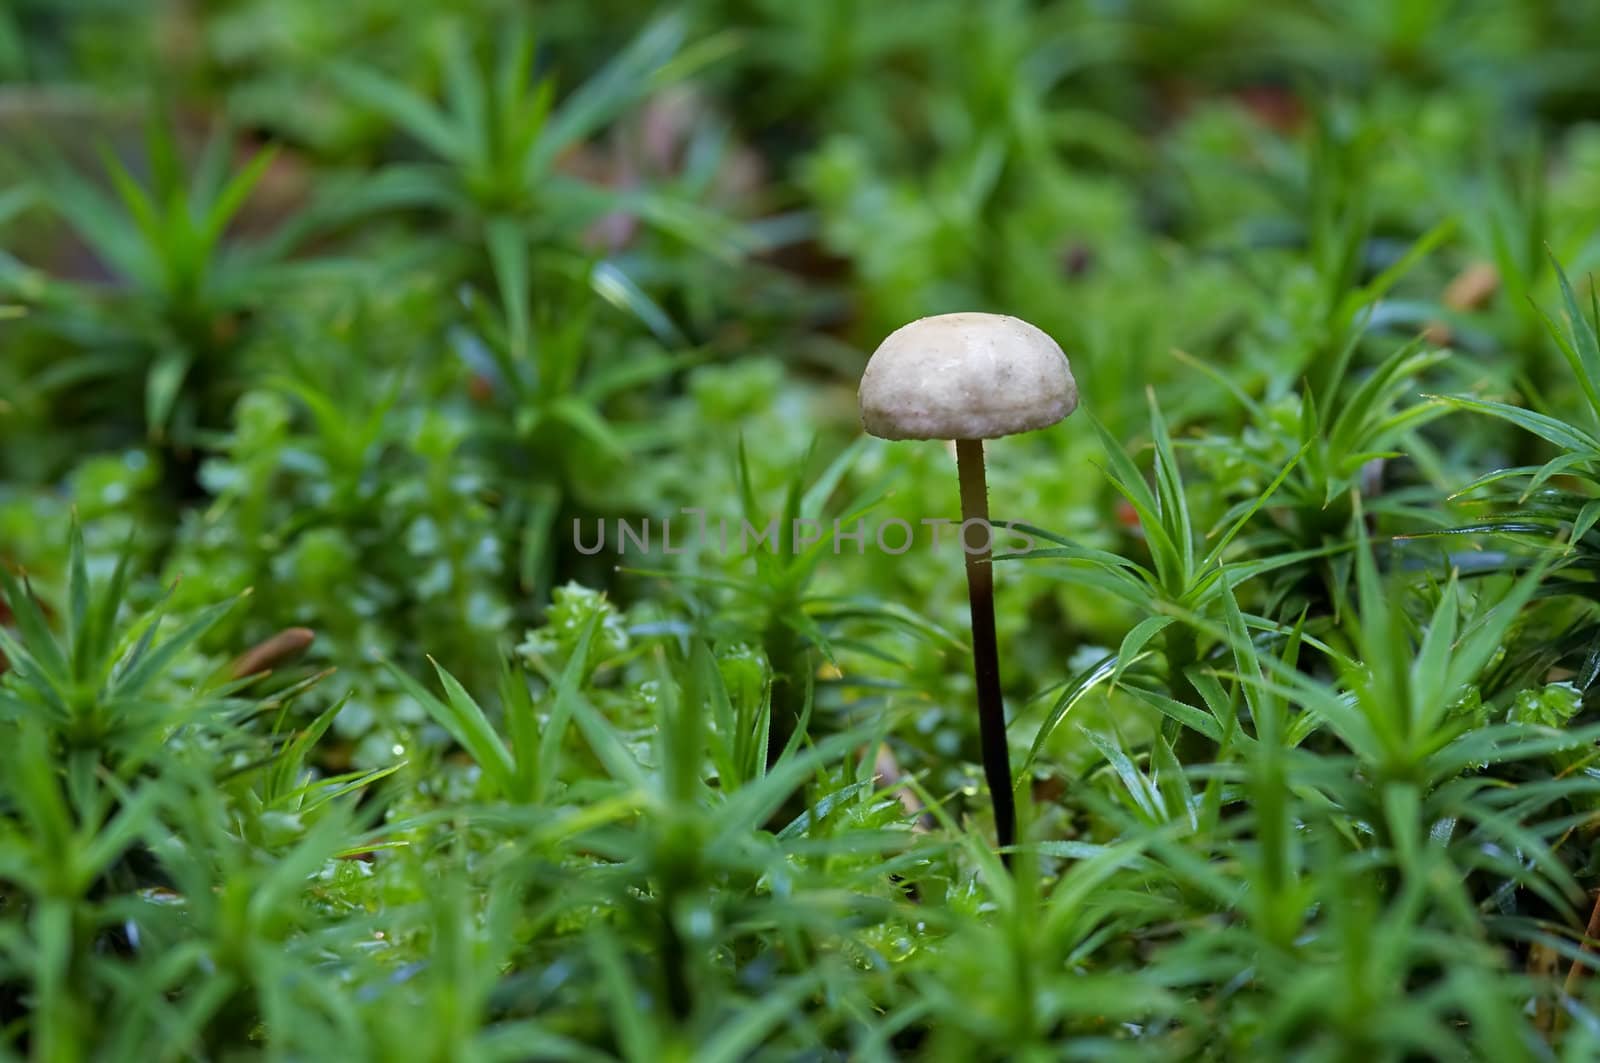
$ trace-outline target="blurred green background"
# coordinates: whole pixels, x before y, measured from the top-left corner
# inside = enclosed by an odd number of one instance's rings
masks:
[[[670,518],[686,506],[737,517],[735,452],[741,438],[768,512],[795,469],[812,476],[857,433],[851,389],[875,342],[912,317],[965,308],[1011,313],[1041,325],[1068,351],[1091,413],[1137,447],[1151,387],[1210,480],[1196,505],[1213,522],[1291,457],[1300,386],[1352,342],[1381,354],[1426,328],[1451,348],[1415,390],[1562,396],[1562,369],[1533,304],[1554,296],[1546,249],[1577,274],[1594,261],[1600,154],[1591,66],[1600,32],[1583,3],[701,3],[667,11],[630,3],[122,3],[25,0],[0,17],[5,239],[0,514],[7,558],[45,577],[59,566],[64,515],[76,506],[97,550],[132,537],[146,562],[193,604],[254,586],[253,604],[211,637],[220,654],[297,623],[317,630],[316,660],[341,663],[357,698],[338,725],[354,738],[407,713],[358,662],[375,649],[416,663],[423,651],[480,680],[568,579],[608,591],[643,622],[737,609],[700,585],[652,582],[571,550],[573,520]],[[1126,552],[1136,537],[1094,466],[1098,446],[1081,421],[993,448],[995,513]],[[1031,698],[1131,623],[1117,603],[1018,571],[1003,580],[1012,695]],[[959,631],[963,591],[948,558],[856,559],[850,543],[818,568],[819,593],[866,590]],[[1517,456],[1523,440],[1483,427],[1416,435],[1390,480],[1436,499]],[[893,485],[872,519],[955,514],[950,457],[935,446],[864,449],[849,482]],[[962,683],[963,666],[922,640],[905,649],[923,691]],[[632,565],[748,573],[735,557]],[[1346,535],[1347,521],[1293,531],[1301,547]],[[1254,419],[1214,373],[1259,402]]]
[[[593,616],[595,683],[619,720],[639,722],[650,647],[705,639],[726,675],[795,712],[811,687],[819,735],[883,716],[901,766],[960,813],[981,817],[959,552],[824,550],[804,561],[712,549],[622,557],[575,550],[573,524],[746,519],[801,511],[823,522],[957,516],[954,458],[944,446],[861,440],[853,390],[868,354],[887,332],[921,315],[976,309],[1022,316],[1060,341],[1083,390],[1083,413],[1054,429],[990,446],[992,510],[1086,546],[1148,561],[1148,529],[1102,471],[1111,460],[1091,417],[1143,467],[1161,431],[1176,445],[1198,538],[1246,519],[1231,556],[1259,566],[1244,608],[1335,640],[1352,579],[1348,548],[1362,527],[1381,538],[1456,526],[1468,518],[1448,499],[1482,475],[1547,457],[1538,437],[1423,397],[1470,393],[1577,417],[1584,400],[1542,315],[1561,304],[1554,261],[1580,279],[1600,260],[1600,19],[1588,0],[1353,0],[1349,2],[700,0],[670,7],[619,0],[147,0],[12,0],[0,13],[0,562],[28,572],[51,610],[68,608],[68,528],[76,512],[96,578],[131,549],[130,608],[187,611],[253,589],[184,659],[178,678],[197,681],[286,627],[315,632],[310,650],[269,680],[281,687],[336,666],[319,688],[343,703],[315,759],[326,773],[406,765],[418,808],[473,789],[453,737],[379,659],[422,677],[430,656],[492,705],[507,654],[552,686]],[[1058,565],[1000,563],[1000,638],[1019,763],[1059,697],[1157,607]],[[1162,717],[1127,690],[1100,688],[1073,705],[1074,717],[1145,742]],[[1055,718],[1030,771],[1044,794],[1104,752]],[[1390,562],[1445,572],[1446,548],[1424,538],[1391,548]],[[1164,663],[1147,655],[1124,665],[1157,688]],[[1579,667],[1585,648],[1554,651],[1551,667]]]

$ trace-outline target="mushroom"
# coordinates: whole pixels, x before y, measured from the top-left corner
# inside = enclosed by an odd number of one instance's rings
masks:
[[[996,643],[991,554],[993,535],[989,520],[983,441],[1045,428],[1065,418],[1077,408],[1078,390],[1063,350],[1043,331],[1014,317],[984,313],[955,313],[919,319],[891,333],[871,356],[860,383],[859,404],[863,426],[870,435],[890,440],[954,440],[957,460],[962,514],[961,536],[968,584],[982,756],[994,811],[998,844],[1009,867],[1009,848],[1015,841],[1015,811]]]

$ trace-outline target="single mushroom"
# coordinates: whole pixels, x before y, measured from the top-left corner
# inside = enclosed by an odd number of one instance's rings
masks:
[[[956,451],[962,513],[961,535],[968,583],[982,755],[995,815],[997,838],[1009,867],[1007,848],[1015,843],[1015,811],[996,643],[991,554],[993,535],[989,522],[983,441],[1049,427],[1075,411],[1078,401],[1077,387],[1063,350],[1041,330],[1014,317],[984,313],[955,313],[919,319],[893,332],[872,354],[859,385],[859,403],[863,426],[869,434],[889,440],[954,440]]]

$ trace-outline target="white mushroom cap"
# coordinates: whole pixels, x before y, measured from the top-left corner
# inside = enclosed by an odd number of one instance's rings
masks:
[[[1048,427],[1072,413],[1078,405],[1078,389],[1063,351],[1048,335],[1026,322],[1010,316],[968,312],[927,317],[905,325],[888,336],[870,358],[859,387],[859,405],[865,431],[884,439],[990,439]]]

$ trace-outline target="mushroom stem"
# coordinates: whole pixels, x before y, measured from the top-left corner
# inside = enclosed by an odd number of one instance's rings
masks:
[[[962,514],[962,538],[969,593],[975,677],[980,727],[981,750],[986,780],[991,794],[998,842],[1005,865],[1010,868],[1011,856],[1007,849],[1015,842],[1015,808],[997,653],[991,554],[993,534],[989,522],[983,443],[982,439],[957,439],[956,445]]]

